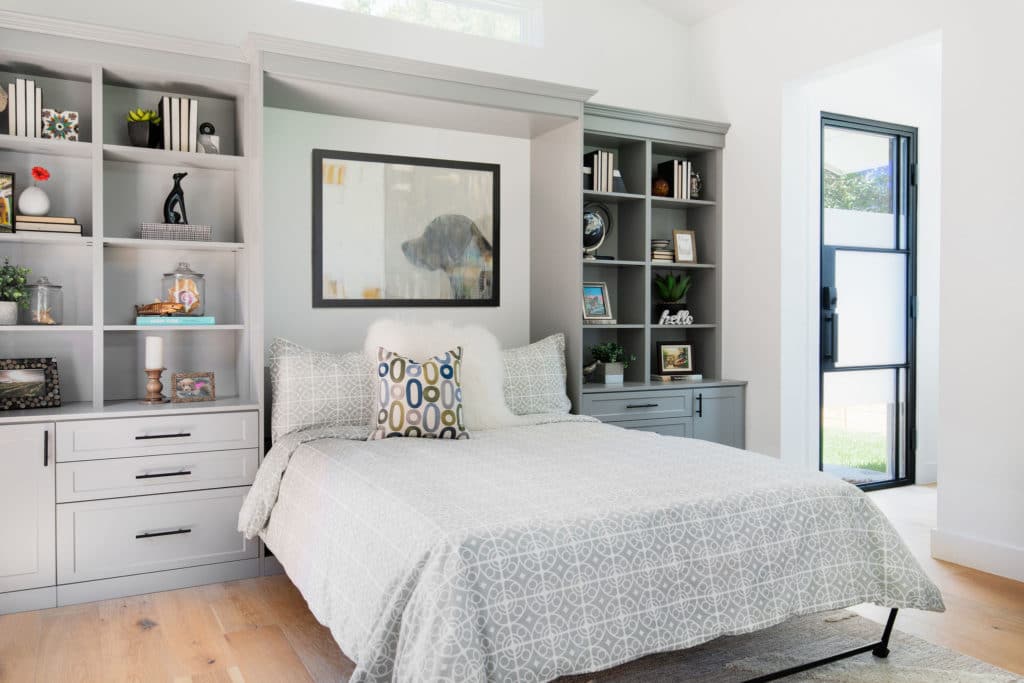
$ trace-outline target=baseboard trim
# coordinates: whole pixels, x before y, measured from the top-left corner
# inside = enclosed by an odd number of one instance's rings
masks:
[[[77,604],[127,596],[158,592],[207,584],[257,577],[259,573],[258,559],[252,559],[163,571],[137,575],[62,585],[57,587],[57,606]]]
[[[1024,582],[1024,548],[1017,547],[944,531],[934,528],[931,533],[931,554],[934,558],[973,568],[989,573]]]
[[[915,465],[915,485],[925,485],[937,483],[937,463],[933,462],[922,462],[918,461]]]
[[[279,560],[273,556],[264,556],[262,559],[262,567],[261,576],[268,576],[286,573]]]
[[[57,607],[56,586],[42,588],[0,593],[0,615]]]

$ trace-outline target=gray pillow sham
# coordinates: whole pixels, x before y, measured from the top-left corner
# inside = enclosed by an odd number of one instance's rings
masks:
[[[518,415],[535,414],[567,413],[572,409],[566,390],[565,337],[560,333],[548,337],[527,346],[503,350],[505,400],[512,412]]]

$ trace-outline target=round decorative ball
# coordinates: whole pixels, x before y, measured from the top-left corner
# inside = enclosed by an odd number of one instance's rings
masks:
[[[23,190],[18,200],[18,207],[21,214],[33,216],[43,216],[47,214],[50,209],[50,200],[48,196],[41,188],[35,186],[31,186]]]
[[[656,178],[652,183],[652,196],[667,197],[670,193],[670,187],[668,182],[662,178]]]

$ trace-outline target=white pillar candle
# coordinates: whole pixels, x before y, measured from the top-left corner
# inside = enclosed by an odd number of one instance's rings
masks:
[[[163,338],[150,336],[145,338],[145,369],[150,370],[163,369]]]

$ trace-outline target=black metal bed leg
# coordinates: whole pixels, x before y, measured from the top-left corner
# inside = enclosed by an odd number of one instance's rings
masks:
[[[898,611],[898,608],[891,608],[883,633],[881,641],[875,647],[871,652],[875,657],[882,658],[886,658],[890,652],[888,645]]]

